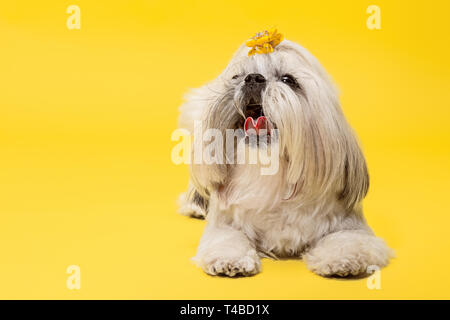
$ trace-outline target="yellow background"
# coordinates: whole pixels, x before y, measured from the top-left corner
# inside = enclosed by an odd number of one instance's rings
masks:
[[[1,1],[0,9],[0,298],[171,298],[234,299],[370,298],[450,298],[449,166],[450,84],[448,1],[222,1],[74,1]],[[302,261],[263,261],[263,273],[251,278],[230,279],[209,277],[191,263],[205,223],[176,215],[176,197],[186,186],[189,174],[186,165],[176,166],[170,161],[171,135],[176,126],[177,110],[184,92],[218,76],[242,41],[268,26],[276,26],[287,38],[301,43],[321,61],[340,88],[343,109],[362,141],[371,176],[371,188],[364,203],[366,216],[372,228],[396,250],[397,257],[381,274],[381,290],[368,290],[365,279],[348,281],[321,278],[309,272]],[[66,267],[79,264],[81,271],[81,290],[66,289]],[[68,30],[66,9],[71,3],[81,7],[81,30]],[[381,30],[368,30],[366,9],[371,3],[381,7]]]

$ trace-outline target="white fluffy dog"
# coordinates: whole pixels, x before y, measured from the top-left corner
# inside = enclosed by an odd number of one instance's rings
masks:
[[[180,126],[194,133],[194,122],[198,120],[203,131],[214,128],[223,133],[228,129],[245,130],[245,135],[232,137],[234,143],[245,141],[245,151],[277,146],[277,171],[273,174],[261,174],[261,160],[254,163],[198,163],[191,165],[191,178],[188,191],[180,196],[180,213],[195,217],[206,217],[207,224],[194,260],[209,275],[242,276],[254,275],[261,270],[260,257],[302,257],[311,271],[323,276],[345,276],[366,274],[368,269],[385,267],[393,253],[383,240],[375,236],[363,217],[361,203],[368,190],[369,178],[364,157],[353,132],[346,120],[340,106],[336,90],[318,60],[300,45],[284,40],[266,53],[249,55],[249,48],[244,45],[239,49],[223,73],[216,79],[191,93],[181,108]],[[249,144],[249,136],[261,138],[264,133],[268,139]],[[194,151],[206,141],[201,140],[199,144],[194,141]],[[227,158],[232,157],[226,149]]]

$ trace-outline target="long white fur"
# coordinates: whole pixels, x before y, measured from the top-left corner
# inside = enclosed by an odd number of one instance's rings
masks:
[[[376,237],[368,226],[362,214],[361,201],[367,193],[369,181],[365,160],[353,131],[348,124],[340,107],[337,91],[319,62],[306,49],[285,39],[272,53],[247,56],[248,48],[243,45],[237,52],[223,73],[213,81],[190,93],[185,104],[181,107],[180,126],[193,132],[193,121],[202,120],[203,129],[216,128],[224,132],[238,121],[244,120],[239,111],[243,97],[241,89],[245,75],[252,73],[260,73],[266,78],[267,84],[262,96],[262,105],[265,115],[279,130],[280,163],[278,172],[274,175],[266,176],[260,174],[260,165],[240,164],[191,165],[190,191],[181,197],[181,209],[184,214],[195,216],[207,216],[207,225],[194,261],[210,275],[252,275],[260,271],[260,257],[271,257],[302,256],[310,270],[322,276],[345,276],[365,273],[369,266],[385,267],[393,253],[380,238]],[[296,91],[278,80],[281,74],[292,74],[297,80],[302,89]],[[208,212],[192,203],[192,192],[196,192],[209,201]],[[238,79],[232,79],[237,73]]]

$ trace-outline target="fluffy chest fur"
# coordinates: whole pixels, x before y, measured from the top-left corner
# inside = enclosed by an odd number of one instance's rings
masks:
[[[299,256],[312,244],[318,239],[333,231],[339,226],[346,225],[351,229],[361,225],[361,215],[348,215],[338,201],[331,196],[320,197],[308,203],[299,202],[296,198],[290,199],[296,186],[289,186],[284,179],[286,167],[285,163],[281,163],[279,172],[274,175],[260,175],[260,165],[238,165],[233,168],[226,185],[219,192],[216,201],[217,211],[221,216],[213,215],[208,219],[225,221],[232,227],[243,231],[247,237],[255,243],[259,252],[272,257]]]

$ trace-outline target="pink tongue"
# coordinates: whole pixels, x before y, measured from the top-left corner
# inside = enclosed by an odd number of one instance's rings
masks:
[[[260,134],[260,130],[265,130],[266,134],[270,134],[270,125],[267,119],[263,116],[259,116],[256,121],[251,117],[248,117],[245,121],[244,126],[244,130],[247,136],[250,133],[255,133],[258,135]],[[255,131],[250,131],[250,130],[254,130]]]

